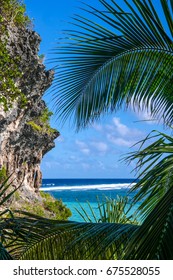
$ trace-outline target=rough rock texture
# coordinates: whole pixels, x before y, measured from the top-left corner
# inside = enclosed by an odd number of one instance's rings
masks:
[[[16,102],[13,107],[13,108],[6,112],[4,112],[3,108],[0,108],[0,165],[5,167],[7,171],[7,174],[12,174],[15,179],[14,185],[18,186],[20,183],[23,191],[28,198],[35,195],[38,191],[41,182],[42,176],[40,169],[40,163],[45,153],[46,153],[54,147],[54,140],[59,134],[56,130],[50,133],[40,132],[34,129],[28,122],[34,120],[41,115],[46,106],[42,98],[43,94],[48,87],[50,87],[53,77],[53,71],[46,71],[44,66],[38,56],[39,45],[41,40],[39,35],[35,32],[30,30],[15,28],[11,30],[9,30],[9,39],[8,48],[11,54],[20,57],[20,70],[23,76],[17,82],[21,91],[28,97],[28,102],[25,108],[23,108]]]

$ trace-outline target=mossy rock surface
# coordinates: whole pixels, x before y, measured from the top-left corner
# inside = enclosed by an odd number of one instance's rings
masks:
[[[40,192],[40,197],[35,199],[31,201],[29,201],[22,197],[22,193],[20,191],[16,191],[13,196],[13,200],[10,207],[9,207],[11,211],[18,210],[20,210],[28,212],[47,218],[59,220],[67,220],[72,214],[71,212],[62,201],[63,200],[58,200],[54,198],[49,194],[48,193]]]

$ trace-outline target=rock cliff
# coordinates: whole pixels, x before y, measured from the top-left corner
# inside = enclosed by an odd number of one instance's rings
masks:
[[[40,163],[45,153],[46,153],[54,147],[54,139],[60,134],[55,130],[50,127],[46,118],[41,117],[48,111],[44,101],[42,99],[43,94],[51,85],[54,74],[52,70],[46,71],[44,66],[38,55],[40,40],[41,42],[40,36],[35,32],[22,27],[20,28],[13,27],[8,29],[8,33],[9,33],[7,46],[11,56],[19,58],[19,69],[21,73],[21,78],[17,79],[16,83],[21,91],[27,98],[27,102],[25,106],[22,106],[20,102],[15,101],[11,109],[4,111],[3,107],[0,107],[0,168],[4,167],[6,170],[8,175],[13,174],[14,181],[13,184],[18,187],[21,183],[21,189],[29,199],[29,197],[36,195],[41,184],[42,175],[40,169]]]

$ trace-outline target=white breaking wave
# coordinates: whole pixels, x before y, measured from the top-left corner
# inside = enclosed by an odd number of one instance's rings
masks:
[[[76,191],[93,190],[95,189],[100,190],[111,190],[115,189],[130,188],[136,184],[137,183],[123,183],[121,184],[106,184],[94,185],[90,185],[72,186],[63,186],[45,187],[41,187],[40,190],[43,191],[60,191],[67,190]]]

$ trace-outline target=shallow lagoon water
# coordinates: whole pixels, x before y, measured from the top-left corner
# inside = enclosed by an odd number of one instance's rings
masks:
[[[83,208],[84,207],[87,213],[90,215],[90,210],[87,203],[88,200],[98,217],[99,213],[97,206],[97,196],[101,202],[104,197],[116,198],[117,195],[122,196],[128,195],[129,198],[132,199],[134,194],[128,192],[134,183],[134,179],[43,179],[41,190],[48,192],[56,198],[58,199],[62,199],[63,203],[71,210],[72,214],[69,220],[74,221],[82,222],[83,220],[75,209],[75,208],[80,209],[79,202]],[[133,207],[133,211],[135,211],[139,203]]]

